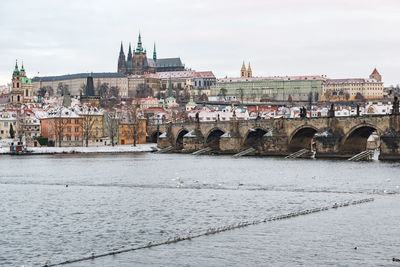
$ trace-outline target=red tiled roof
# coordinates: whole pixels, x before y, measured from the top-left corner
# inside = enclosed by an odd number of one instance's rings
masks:
[[[195,72],[195,77],[198,78],[215,78],[215,76],[212,71],[202,71],[200,72]]]
[[[376,68],[375,67],[371,75],[380,75]]]

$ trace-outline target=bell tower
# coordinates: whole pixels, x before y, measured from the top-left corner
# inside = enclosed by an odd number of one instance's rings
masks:
[[[245,78],[248,77],[247,71],[244,61],[243,62],[241,70],[240,75],[241,78]]]

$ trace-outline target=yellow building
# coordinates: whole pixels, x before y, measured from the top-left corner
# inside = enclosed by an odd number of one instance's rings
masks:
[[[384,86],[381,80],[382,78],[378,71],[375,68],[369,77],[369,79],[358,78],[350,79],[327,79],[323,84],[323,88],[322,92],[321,101],[329,101],[333,102],[338,101],[348,101],[368,99],[379,99],[383,98],[384,94]]]
[[[15,133],[15,136],[17,136],[17,133],[19,126],[17,115],[16,113],[9,112],[3,111],[5,112],[0,113],[0,139],[4,139],[11,138],[10,134],[10,130],[11,124]]]

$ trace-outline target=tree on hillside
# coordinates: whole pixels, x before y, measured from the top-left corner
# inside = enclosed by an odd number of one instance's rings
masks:
[[[60,82],[57,87],[57,95],[60,96],[68,95],[70,94],[69,87],[67,84],[64,84]]]

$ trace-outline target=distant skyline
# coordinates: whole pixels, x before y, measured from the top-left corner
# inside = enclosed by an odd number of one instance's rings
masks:
[[[74,0],[1,0],[0,5],[0,85],[9,84],[16,59],[24,64],[29,77],[89,72],[116,72],[119,49],[122,40],[126,55],[129,42],[135,45],[140,30],[147,56],[151,58],[155,41],[159,58],[180,56],[186,67],[199,71],[211,70],[219,78],[227,76],[238,77],[242,62],[251,63],[254,76],[325,75],[331,78],[367,78],[375,66],[382,75],[386,86],[400,84],[400,37],[398,30],[400,23],[400,1],[394,0],[302,0],[273,0],[247,1],[207,0],[199,1],[181,0],[115,1],[95,0],[78,1]]]

